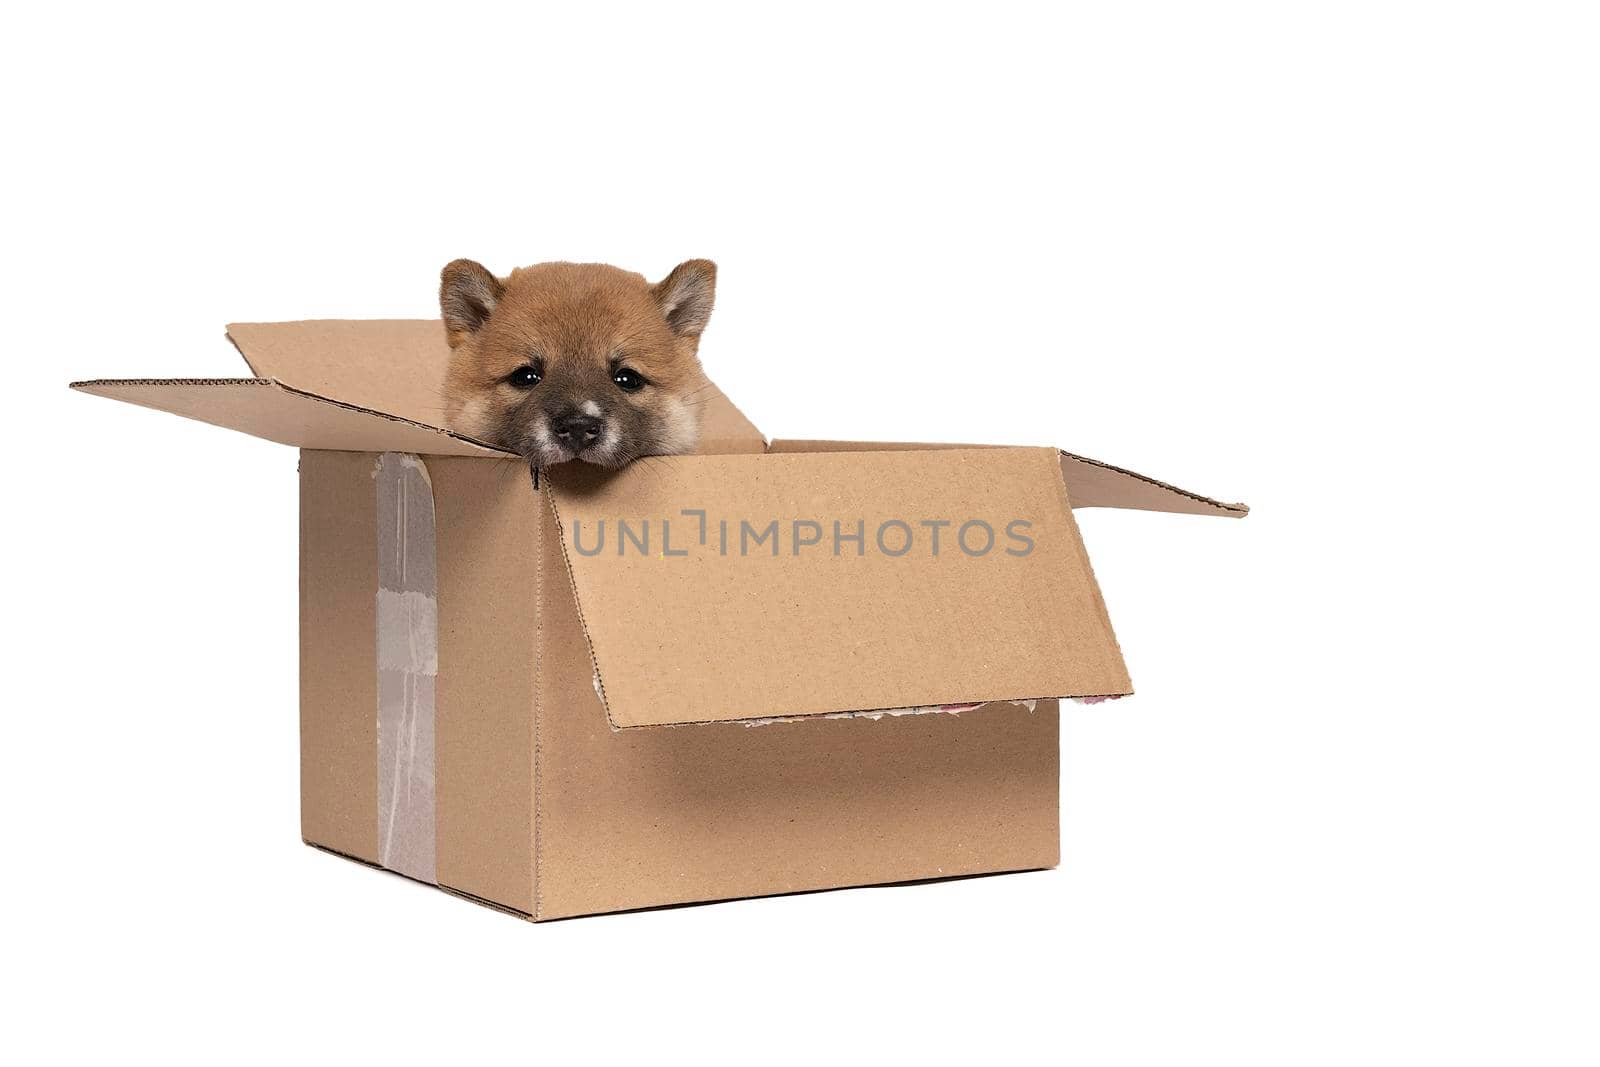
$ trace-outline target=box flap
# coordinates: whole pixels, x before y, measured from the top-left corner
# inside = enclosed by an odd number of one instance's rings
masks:
[[[440,320],[312,320],[294,322],[229,324],[227,333],[255,375],[272,378],[301,390],[374,411],[387,413],[430,426],[446,425],[441,389],[450,353]],[[695,396],[702,413],[701,453],[760,451],[766,444],[761,432],[712,384],[704,395]]]
[[[73,389],[187,417],[280,443],[314,449],[381,452],[390,451],[438,455],[509,457],[504,453],[440,429],[316,395],[267,378],[97,380],[72,383]]]
[[[1132,687],[1068,506],[1055,449],[997,449],[719,456],[643,460],[613,474],[570,464],[547,471],[540,484],[553,510],[594,663],[598,691],[614,726],[627,727],[794,716],[1030,698],[1126,694]]]
[[[1107,507],[1241,518],[1249,513],[1248,505],[1240,503],[1227,503],[1187,491],[1138,473],[1085,457],[1075,455],[1062,450],[1060,454],[1063,475],[1073,507]]]
[[[1221,502],[1107,463],[1061,451],[1061,467],[1072,508],[1108,507],[1243,518],[1250,510],[1245,504]],[[993,447],[926,443],[857,442],[808,440],[774,440],[769,447],[773,453],[939,449]]]

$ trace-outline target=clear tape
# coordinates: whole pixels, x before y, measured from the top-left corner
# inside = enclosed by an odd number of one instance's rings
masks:
[[[436,885],[435,762],[435,681],[437,673],[437,580],[434,502],[427,470],[417,455],[384,452],[374,469],[378,554],[378,586],[376,606],[379,864],[404,875]]]

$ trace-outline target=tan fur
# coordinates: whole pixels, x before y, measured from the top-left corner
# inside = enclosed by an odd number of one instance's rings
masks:
[[[444,386],[447,418],[452,429],[523,454],[539,466],[573,457],[613,467],[642,455],[683,453],[693,448],[699,433],[697,398],[706,385],[698,358],[698,344],[714,300],[715,264],[705,260],[687,261],[654,286],[641,275],[603,264],[545,263],[516,270],[499,280],[473,261],[457,260],[446,267],[441,276],[441,308],[452,353]],[[561,447],[550,429],[558,411],[601,411],[606,431],[589,451]],[[614,385],[611,374],[620,366],[639,373],[650,383],[631,394]],[[528,390],[511,384],[513,371],[537,364],[545,379]]]

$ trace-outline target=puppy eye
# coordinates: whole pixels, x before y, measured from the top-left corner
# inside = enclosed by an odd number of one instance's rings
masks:
[[[612,373],[612,379],[617,386],[625,392],[632,393],[641,389],[647,384],[647,380],[637,372],[628,368],[619,368]]]
[[[542,382],[542,374],[538,368],[532,365],[524,365],[511,372],[506,379],[509,384],[518,389],[530,389]]]

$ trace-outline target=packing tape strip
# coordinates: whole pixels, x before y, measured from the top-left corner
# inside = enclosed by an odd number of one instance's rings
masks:
[[[435,681],[437,674],[437,575],[434,501],[428,471],[417,455],[384,452],[375,467],[378,562],[377,622],[377,726],[379,862],[382,866],[409,877],[437,885],[435,802]]]

